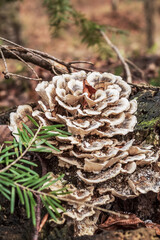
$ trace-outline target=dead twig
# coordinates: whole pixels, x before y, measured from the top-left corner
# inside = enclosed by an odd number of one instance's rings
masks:
[[[39,78],[39,77],[34,69],[25,61],[19,56],[14,52],[9,49],[5,48],[5,46],[2,47],[4,48],[10,52],[14,55],[22,62],[29,68],[31,69],[31,70],[35,75],[38,80]]]
[[[3,50],[3,55],[4,53],[5,58],[10,59],[17,59],[17,57],[7,50],[6,49],[6,48],[11,50],[19,56],[26,62],[28,62],[40,67],[53,73],[52,66],[53,66],[52,62],[46,59],[44,59],[40,56],[37,56],[36,54],[28,52],[28,51],[21,48],[9,46],[5,46],[5,48],[4,49],[2,44],[0,47],[1,50]],[[63,70],[62,68],[61,74],[64,74]],[[0,56],[1,58],[1,54]]]
[[[83,70],[87,72],[93,72],[94,70],[86,68],[79,67],[75,66],[73,67],[72,65],[72,69],[73,68],[77,70]]]
[[[14,77],[15,76],[16,77],[25,79],[30,80],[42,81],[42,78],[32,78],[21,75],[16,74],[12,73],[9,72],[9,76],[13,76]]]
[[[160,91],[160,87],[156,86],[148,85],[145,84],[145,85],[134,84],[132,83],[128,85],[132,86],[131,87],[139,89],[142,91],[143,90],[149,90],[156,91]]]
[[[83,202],[79,202],[75,200],[67,198],[68,197],[55,196],[60,200],[65,201],[69,203],[73,203],[79,205],[85,205],[87,207],[95,209],[100,211],[105,212],[109,214],[115,215],[121,217],[128,219],[129,217],[129,215],[128,214],[124,214],[110,210],[96,206],[94,206],[91,204]]]
[[[34,53],[38,53],[37,54],[44,57],[45,58],[47,58],[61,64],[67,68],[69,73],[70,71],[71,73],[71,68],[78,70],[84,70],[88,72],[94,71],[93,70],[85,68],[83,68],[75,66],[70,66],[75,63],[73,62],[75,61],[69,62],[67,63],[57,58],[53,57],[53,56],[46,53],[42,52],[38,50],[28,49]],[[77,61],[77,63],[83,63],[92,64],[92,65],[94,64],[86,61]],[[53,63],[52,67],[55,71],[54,67],[55,67]]]
[[[1,40],[9,43],[13,45],[21,48],[33,54],[33,53],[37,55],[35,56],[39,56],[44,57],[43,60],[47,60],[45,59],[47,58],[63,65],[68,68],[69,66],[70,68],[70,63],[71,63],[73,62],[66,63],[66,62],[55,57],[49,54],[42,52],[38,50],[34,50],[29,48],[26,48],[9,40],[2,37],[0,37]],[[78,67],[73,66],[71,67],[76,69]],[[85,62],[86,64],[86,61],[82,61],[80,62]],[[93,63],[88,63],[91,64]]]
[[[127,78],[127,82],[130,83],[132,83],[132,78],[130,70],[128,65],[125,61],[117,47],[113,44],[105,33],[101,30],[100,31],[100,32],[103,37],[107,43],[116,53],[118,57],[122,63],[124,67],[126,74]]]
[[[2,58],[5,68],[5,72],[3,72],[6,78],[9,78],[9,73],[7,64],[2,50],[1,48],[0,50]]]
[[[36,214],[36,228],[35,226],[34,231],[33,240],[38,240],[38,237],[39,233],[43,227],[46,221],[47,221],[48,216],[48,214],[46,219],[45,222],[43,217],[42,222],[41,221],[41,212],[42,204],[41,199],[39,195],[36,195],[37,199]],[[39,154],[35,153],[37,154],[34,154],[34,159],[36,159],[36,157],[39,161],[41,165],[42,171],[42,176],[46,175],[47,171],[47,169],[45,163],[42,158],[41,158]]]
[[[141,75],[142,79],[144,79],[144,71],[141,69],[135,64],[130,60],[129,59],[125,59],[126,62],[138,71]]]
[[[81,63],[88,64],[93,66],[95,65],[91,62],[85,61],[71,61],[67,64],[73,65],[71,64],[77,64]]]
[[[91,64],[92,66],[92,63],[85,61],[66,62],[48,54],[40,51],[39,50],[35,50],[28,48],[26,48],[9,40],[2,37],[0,37],[0,40],[4,41],[9,44],[11,44],[9,46],[5,45],[1,45],[0,48],[2,52],[3,50],[3,57],[1,53],[1,57],[13,59],[17,59],[24,63],[25,64],[36,74],[35,72],[33,68],[29,65],[27,65],[28,62],[41,67],[57,75],[58,74],[72,73],[72,69],[79,70],[83,70],[89,72],[93,71],[90,69],[74,66],[74,64],[79,63]],[[37,74],[36,76],[39,81]],[[56,66],[59,65],[58,67]]]
[[[37,196],[37,200],[36,213],[36,227],[34,228],[33,239],[34,240],[38,240],[39,231],[41,219],[41,201],[40,196]]]
[[[34,55],[39,57],[43,60],[48,61],[46,59],[42,57],[35,53],[33,53],[35,52],[31,50],[33,49],[26,48],[20,45],[9,40],[2,37],[0,37],[0,40],[4,41],[12,45],[22,49],[32,54],[34,54]],[[3,44],[2,47],[5,47]],[[8,48],[7,49],[8,51]]]

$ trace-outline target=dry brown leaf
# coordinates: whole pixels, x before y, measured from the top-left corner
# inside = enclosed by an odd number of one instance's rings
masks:
[[[93,96],[91,95],[94,94],[96,91],[97,90],[90,85],[89,84],[86,79],[83,81],[83,92],[87,92],[88,93],[88,97],[89,97]]]
[[[92,95],[96,93],[94,92],[98,91],[90,85],[89,84],[86,79],[84,80],[83,81],[83,93],[88,93],[88,96],[90,99]],[[87,105],[87,103],[84,99],[83,107],[85,108]]]
[[[156,234],[160,236],[160,224],[152,223],[145,223],[146,228],[151,228],[155,230]]]
[[[9,128],[8,129],[8,125],[0,125],[0,144],[1,144],[5,141],[12,141],[13,139],[13,135],[12,137],[11,132]]]
[[[123,226],[125,228],[137,228],[140,224],[145,225],[143,221],[140,219],[134,214],[129,214],[127,219],[122,216],[119,216],[121,217],[114,215],[116,216],[109,216],[107,220],[103,223],[99,225],[99,228],[102,229],[112,230],[118,228],[119,226]]]

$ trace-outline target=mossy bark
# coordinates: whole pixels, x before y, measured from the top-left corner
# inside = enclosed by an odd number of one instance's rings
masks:
[[[153,88],[151,89],[147,89],[139,91],[135,94],[132,98],[136,99],[138,103],[138,109],[136,114],[137,118],[137,124],[135,128],[134,134],[136,141],[137,142],[141,142],[146,141],[146,143],[151,144],[155,146],[159,146],[160,144],[160,88]]]

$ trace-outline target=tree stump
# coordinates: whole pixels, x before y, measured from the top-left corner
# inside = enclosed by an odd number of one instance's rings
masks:
[[[136,99],[138,103],[137,118],[138,122],[134,132],[129,135],[136,137],[135,138],[136,142],[140,142],[145,141],[150,144],[152,144],[157,148],[160,144],[160,88],[156,88],[139,86],[134,85],[131,98]],[[148,229],[144,228],[133,230],[125,230],[105,231],[101,233],[91,236],[73,237],[73,230],[71,230],[71,225],[67,225],[60,227],[56,227],[55,226],[44,230],[45,231],[42,238],[39,239],[52,240],[73,240],[71,239],[80,240],[89,240],[108,239],[119,240],[124,239],[135,240],[139,239],[144,240],[155,239],[155,240],[159,239],[153,229]],[[156,193],[148,193],[144,196],[142,195],[138,197],[133,199],[129,199],[125,201],[117,198],[115,202],[112,203],[112,209],[116,211],[124,211],[133,212],[139,216],[143,221],[143,217],[146,216],[151,220],[159,224],[160,222],[159,212],[160,212],[159,204]],[[10,112],[14,112],[12,108],[9,112],[0,113],[0,125],[8,124],[9,120],[9,116]],[[21,222],[20,220],[17,222],[23,231],[19,233],[17,239],[24,238],[25,226],[21,226]],[[2,220],[0,226],[0,232],[5,231],[6,227]],[[8,226],[7,231],[10,231],[14,233],[13,226]],[[26,236],[26,240],[32,239],[30,237]]]

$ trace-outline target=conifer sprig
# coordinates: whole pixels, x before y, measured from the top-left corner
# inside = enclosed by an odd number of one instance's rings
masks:
[[[60,175],[58,178],[53,180],[51,173],[47,173],[47,174],[41,177],[39,175],[36,171],[37,164],[31,161],[26,158],[26,154],[31,151],[34,152],[42,152],[46,153],[59,150],[48,141],[55,136],[67,136],[71,134],[61,129],[64,125],[43,126],[35,121],[32,117],[28,116],[31,122],[35,125],[35,129],[31,129],[23,123],[23,127],[22,130],[18,129],[18,134],[19,140],[14,139],[13,141],[5,142],[0,149],[0,195],[3,195],[10,203],[10,212],[14,213],[15,206],[16,202],[16,196],[18,196],[20,202],[25,208],[27,217],[32,219],[33,225],[36,225],[36,216],[35,211],[37,196],[40,196],[42,202],[44,206],[47,210],[51,217],[56,221],[59,216],[60,218],[59,210],[64,212],[65,210],[61,205],[60,200],[56,197],[59,195],[70,194],[65,186],[63,188],[53,191],[49,190],[49,187],[54,184],[58,181],[61,181],[64,175]]]
[[[109,25],[101,25],[87,18],[84,14],[79,11],[76,10],[72,4],[70,0],[43,0],[43,4],[47,9],[49,15],[49,19],[52,32],[54,36],[58,35],[58,34],[61,29],[65,30],[72,26],[76,26],[78,30],[82,42],[87,44],[89,46],[87,47],[94,46],[98,47],[98,51],[100,52],[104,51],[104,46],[106,46],[106,44],[101,34],[100,35],[100,31],[104,31],[107,30],[114,33],[124,34],[127,35],[127,31],[113,27]],[[108,52],[109,54],[109,48],[108,50],[107,48],[106,53]]]

